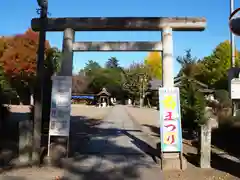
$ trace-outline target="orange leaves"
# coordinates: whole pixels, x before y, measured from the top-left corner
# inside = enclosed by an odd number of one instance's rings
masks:
[[[0,57],[0,63],[2,63],[4,71],[9,78],[18,76],[25,77],[34,77],[36,72],[36,61],[38,46],[38,33],[34,32],[30,29],[28,29],[24,34],[20,34],[12,37],[5,38],[1,38],[4,39],[4,46],[5,48],[3,54],[2,52],[2,57]],[[46,41],[46,49],[50,48],[50,44]]]

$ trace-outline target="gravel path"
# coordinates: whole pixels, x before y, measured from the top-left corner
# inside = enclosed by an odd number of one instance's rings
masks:
[[[78,149],[78,155],[71,159],[65,161],[64,165],[67,170],[65,176],[72,180],[82,179],[97,179],[106,180],[114,179],[118,180],[129,179],[139,179],[144,180],[150,177],[153,180],[160,180],[161,178],[160,168],[155,162],[153,158],[147,154],[152,154],[153,150],[146,142],[148,137],[139,130],[128,115],[124,107],[125,106],[115,106],[107,117],[99,123],[95,124],[84,134],[79,134],[78,138],[75,149]]]

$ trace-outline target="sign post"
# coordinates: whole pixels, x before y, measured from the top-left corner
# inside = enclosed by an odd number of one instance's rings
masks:
[[[165,154],[175,153],[179,153],[180,163],[180,168],[183,169],[182,164],[182,137],[181,122],[180,105],[180,101],[179,88],[175,87],[169,87],[165,88],[159,88],[159,95],[160,117],[160,123],[161,145],[161,153],[162,159],[164,158]]]
[[[48,148],[48,156],[50,156],[50,152],[51,136],[67,137],[67,155],[68,153],[69,136],[70,126],[70,121],[71,101],[72,80],[72,76],[53,76],[52,79],[53,83],[52,84],[52,98],[51,103],[50,120],[49,127]]]

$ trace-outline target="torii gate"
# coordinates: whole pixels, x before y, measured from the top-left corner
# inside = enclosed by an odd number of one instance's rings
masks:
[[[64,31],[63,50],[62,69],[61,74],[67,76],[72,76],[72,67],[73,51],[154,51],[154,50],[163,52],[163,56],[162,60],[163,66],[163,87],[173,87],[174,83],[173,81],[174,77],[173,66],[173,46],[172,31],[201,31],[205,30],[206,22],[205,18],[201,18],[175,17],[172,18],[168,17],[150,17],[124,18],[120,17],[108,18],[103,17],[101,18],[48,18],[45,23],[46,23],[46,31]],[[101,42],[97,43],[93,42],[75,42],[74,39],[75,31],[162,31],[162,46],[160,42]],[[32,29],[35,31],[40,31],[41,27],[40,19],[35,17],[32,21]]]
[[[64,31],[63,44],[63,53],[60,76],[72,76],[73,58],[73,52],[88,51],[161,51],[162,53],[163,87],[174,87],[173,55],[173,42],[172,31],[203,31],[206,26],[206,18],[190,17],[123,17],[92,17],[90,18],[49,18],[45,20],[45,31]],[[162,31],[162,42],[75,42],[75,31]],[[33,18],[31,23],[33,31],[40,31],[41,27],[41,19],[37,18]],[[70,111],[68,115],[70,116]]]

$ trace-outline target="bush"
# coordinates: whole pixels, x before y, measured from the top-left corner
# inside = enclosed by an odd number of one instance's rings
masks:
[[[212,144],[217,147],[229,153],[234,155],[239,156],[240,149],[239,146],[236,146],[236,142],[240,141],[239,140],[240,128],[239,122],[234,122],[234,121],[236,117],[234,117],[230,116],[229,119],[228,119],[220,124],[219,123],[219,128],[213,130],[212,133]]]
[[[217,105],[221,106],[218,108],[227,108],[231,107],[232,103],[231,99],[230,99],[228,91],[224,90],[216,90],[215,93],[215,99],[220,103]]]

